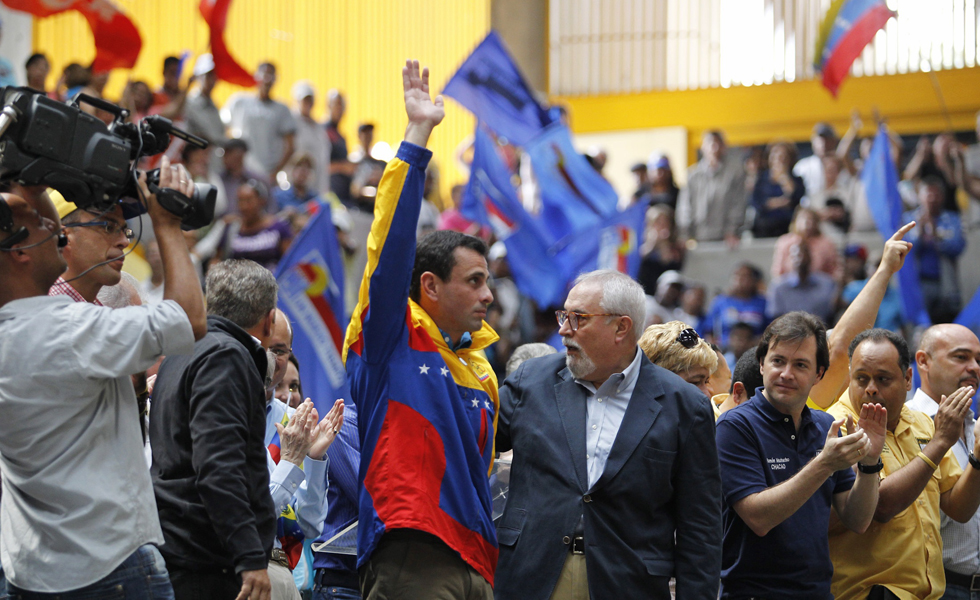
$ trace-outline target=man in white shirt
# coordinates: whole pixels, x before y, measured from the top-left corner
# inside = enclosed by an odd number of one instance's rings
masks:
[[[961,325],[947,323],[930,327],[924,332],[915,358],[921,381],[921,386],[907,406],[935,418],[940,400],[954,393],[957,389],[968,386],[976,390],[980,381],[980,341],[972,331]],[[959,523],[942,513],[940,531],[943,542],[943,561],[946,578],[946,591],[943,597],[951,599],[969,598],[980,590],[980,511],[966,523]],[[970,462],[980,467],[980,461],[970,453],[974,443],[974,416],[972,411],[967,411],[961,437],[951,449],[961,468],[965,470]]]
[[[0,464],[3,476],[3,495],[0,501],[0,555],[12,598],[32,592],[54,594],[86,593],[92,597],[174,598],[168,575],[156,546],[163,543],[150,478],[142,454],[135,394],[129,375],[149,367],[160,355],[191,352],[195,340],[206,333],[204,301],[180,227],[180,218],[162,209],[143,184],[143,190],[165,262],[165,300],[160,305],[113,310],[62,296],[48,296],[48,289],[67,267],[58,240],[61,229],[54,206],[44,193],[26,199],[6,194],[0,208],[0,415]],[[160,185],[191,195],[194,185],[183,167],[172,167],[163,159]]]

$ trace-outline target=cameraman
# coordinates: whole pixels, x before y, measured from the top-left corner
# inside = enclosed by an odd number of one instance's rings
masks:
[[[0,446],[4,491],[0,504],[0,550],[12,598],[45,598],[85,593],[86,597],[174,598],[163,559],[154,545],[163,543],[149,475],[143,458],[135,395],[129,374],[148,368],[160,355],[192,352],[194,341],[207,333],[203,297],[180,227],[180,218],[165,211],[149,192],[141,175],[140,184],[164,259],[165,301],[158,305],[113,310],[59,296],[49,297],[46,292],[66,267],[58,237],[60,230],[51,201],[43,194],[32,195],[30,202],[18,196],[3,196],[12,213],[12,227],[0,232],[0,280]],[[171,167],[164,158],[160,185],[190,195],[194,187],[183,167]],[[27,238],[16,242],[21,227]]]
[[[114,286],[120,281],[125,251],[133,239],[133,232],[127,226],[121,205],[117,204],[107,211],[80,209],[56,191],[50,190],[49,194],[55,206],[68,241],[62,252],[68,268],[63,276],[58,278],[48,293],[52,296],[66,295],[79,302],[90,302],[101,305],[96,296],[104,286]]]

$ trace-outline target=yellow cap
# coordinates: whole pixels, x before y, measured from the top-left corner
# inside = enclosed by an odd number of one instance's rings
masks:
[[[54,204],[60,219],[62,219],[77,209],[77,207],[73,202],[68,202],[60,192],[52,188],[48,188],[47,193]]]

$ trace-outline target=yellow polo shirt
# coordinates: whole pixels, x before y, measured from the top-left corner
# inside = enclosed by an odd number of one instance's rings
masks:
[[[834,569],[831,589],[837,600],[866,599],[873,585],[883,585],[903,600],[934,600],[941,597],[945,588],[939,506],[940,495],[953,487],[963,472],[951,452],[947,452],[921,494],[910,506],[886,523],[873,521],[865,533],[857,534],[847,529],[832,512],[830,528],[830,554]],[[882,453],[883,469],[879,475],[882,480],[914,460],[934,435],[934,422],[924,413],[904,407],[894,433],[888,432]],[[827,411],[837,419],[850,415],[857,421],[858,416],[848,400],[836,402]]]
[[[721,416],[720,408],[721,404],[729,397],[730,393],[724,393],[720,394],[717,394],[711,397],[711,404],[714,412],[714,416],[716,420]]]

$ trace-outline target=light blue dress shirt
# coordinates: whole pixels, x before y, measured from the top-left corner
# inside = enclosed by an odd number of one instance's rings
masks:
[[[586,420],[586,440],[589,486],[590,490],[599,479],[604,469],[613,444],[616,438],[638,378],[641,360],[641,353],[637,347],[633,361],[622,373],[612,374],[597,390],[591,382],[578,379],[574,380],[589,392],[586,402],[587,413]]]

